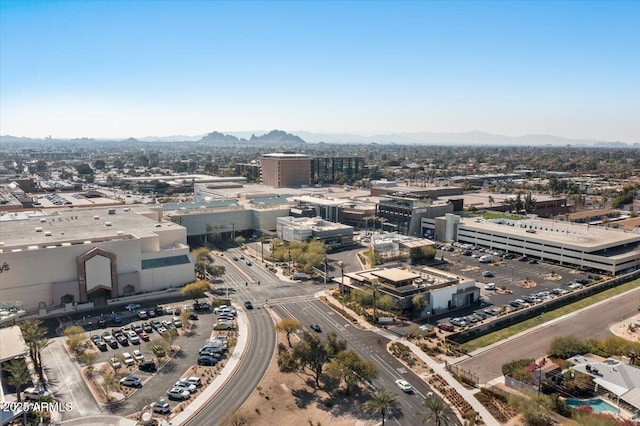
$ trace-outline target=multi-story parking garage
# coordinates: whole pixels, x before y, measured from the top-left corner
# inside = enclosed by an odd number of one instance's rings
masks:
[[[441,241],[469,243],[475,246],[525,255],[564,265],[616,275],[637,269],[640,265],[640,235],[629,231],[535,218],[528,218],[520,220],[504,219],[485,220],[481,218],[464,218],[450,213],[443,217],[422,220],[422,233],[429,231],[435,233],[436,239]]]

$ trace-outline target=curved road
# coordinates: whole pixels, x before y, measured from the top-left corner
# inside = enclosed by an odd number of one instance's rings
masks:
[[[245,351],[232,376],[221,388],[213,399],[185,424],[192,426],[212,426],[212,419],[220,420],[237,409],[251,394],[262,378],[271,360],[275,347],[275,336],[272,319],[261,303],[254,303],[254,309],[246,311],[248,320],[249,338]],[[231,297],[236,304],[242,307],[243,302],[246,298],[248,289],[243,284],[236,284],[234,293]],[[233,270],[227,266],[229,272]]]

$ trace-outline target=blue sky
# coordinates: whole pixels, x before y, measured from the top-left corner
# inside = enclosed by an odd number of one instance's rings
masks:
[[[550,134],[566,137],[640,142],[640,1],[581,2],[479,2],[357,2],[75,1],[34,1],[0,0],[0,133],[22,136],[87,137],[133,137],[281,128],[288,131],[347,132],[366,134],[385,132],[462,132],[474,130],[511,135]]]

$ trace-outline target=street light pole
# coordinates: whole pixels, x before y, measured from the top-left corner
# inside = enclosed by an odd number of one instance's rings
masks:
[[[324,272],[324,277],[323,292],[327,291],[326,290],[327,279],[328,271],[328,266],[326,253],[325,251],[324,262],[324,267],[325,265]]]

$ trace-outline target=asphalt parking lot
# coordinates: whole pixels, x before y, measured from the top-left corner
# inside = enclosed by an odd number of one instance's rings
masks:
[[[213,311],[198,312],[198,320],[193,321],[193,333],[189,335],[181,334],[173,339],[173,344],[181,347],[180,351],[166,364],[155,373],[142,372],[135,367],[127,368],[123,367],[118,370],[118,378],[125,377],[127,373],[139,377],[143,383],[143,387],[132,394],[125,400],[105,407],[105,411],[113,414],[124,415],[140,410],[144,406],[162,398],[166,400],[173,410],[180,401],[169,401],[166,395],[167,390],[171,388],[175,382],[182,378],[190,367],[197,364],[198,351],[210,336],[217,318]],[[156,361],[149,342],[141,341],[141,345],[134,345],[130,343],[126,346],[119,345],[115,349],[108,345],[106,350],[98,351],[100,356],[96,363],[104,363],[116,355],[126,352],[132,354],[134,350],[140,350],[146,360]],[[87,336],[100,335],[105,331],[112,333],[113,328],[121,328],[127,325],[140,324],[151,320],[141,320],[135,315],[123,315],[122,323],[116,325],[109,323],[103,328],[97,328],[87,331]],[[161,321],[170,320],[174,315],[161,315],[151,319]],[[149,335],[150,342],[162,336],[154,330]],[[80,384],[76,382],[77,392],[82,390]],[[173,304],[178,307],[183,304]]]
[[[517,257],[513,259],[503,259],[494,255],[494,262],[486,264],[480,263],[478,259],[470,256],[465,256],[460,252],[444,252],[444,259],[448,261],[448,265],[440,268],[459,275],[460,277],[475,280],[481,291],[482,304],[456,311],[449,316],[456,317],[467,315],[473,312],[493,307],[501,307],[516,299],[521,299],[525,296],[546,291],[550,292],[554,289],[559,288],[569,291],[568,285],[578,279],[587,279],[588,273],[578,271],[574,269],[541,261],[533,264],[528,261],[519,261]],[[494,283],[497,288],[503,287],[513,293],[501,295],[499,291],[485,290],[486,283]],[[525,280],[531,280],[535,282],[535,287],[525,288],[520,285]],[[491,272],[494,276],[490,277],[482,276],[485,271]]]

